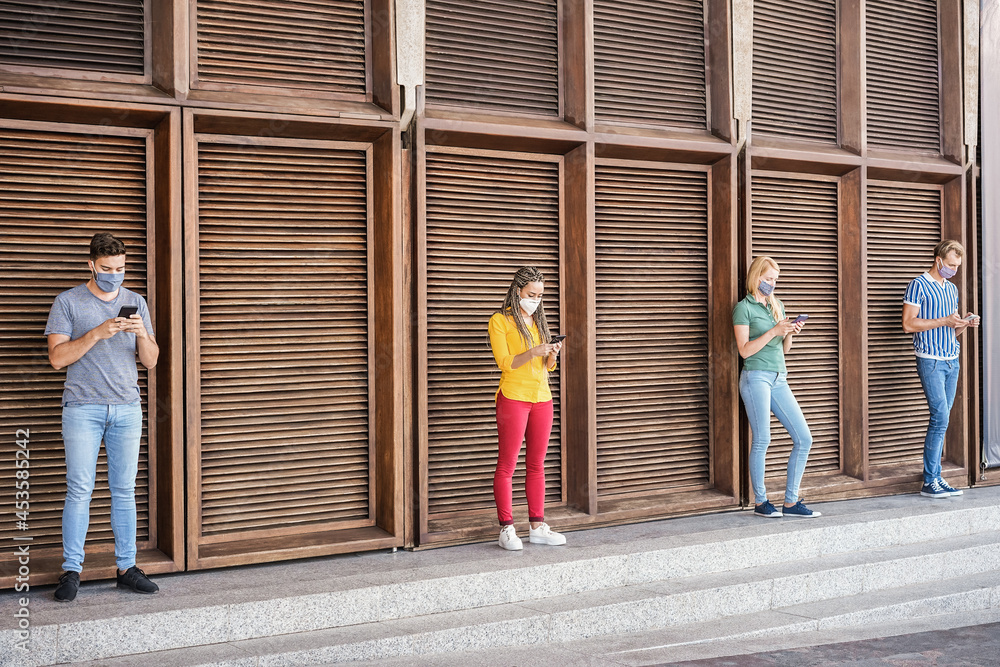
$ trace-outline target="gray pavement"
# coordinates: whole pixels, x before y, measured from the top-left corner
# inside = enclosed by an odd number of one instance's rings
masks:
[[[867,667],[955,667],[962,666],[993,667],[1000,664],[1000,622],[975,626],[910,634],[853,642],[847,642],[744,655],[659,664],[689,667],[828,667],[836,665],[855,665]]]

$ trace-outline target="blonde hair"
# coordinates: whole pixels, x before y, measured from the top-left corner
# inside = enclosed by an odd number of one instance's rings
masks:
[[[935,258],[947,259],[948,254],[955,252],[959,258],[964,257],[964,247],[959,241],[953,240],[943,240],[935,246],[934,250]]]
[[[766,256],[758,256],[752,262],[747,273],[746,284],[747,294],[757,298],[763,296],[759,290],[759,286],[762,275],[768,268],[772,268],[777,271],[780,271],[778,264],[771,258]],[[770,305],[772,313],[776,320],[784,319],[784,312],[777,298],[773,294],[764,297]]]

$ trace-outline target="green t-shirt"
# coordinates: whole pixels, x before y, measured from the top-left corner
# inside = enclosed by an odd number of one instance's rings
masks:
[[[749,326],[749,340],[753,341],[775,326],[778,322],[771,310],[770,305],[762,305],[751,295],[737,303],[733,311],[733,325]],[[763,370],[780,373],[787,372],[783,352],[783,337],[776,337],[771,340],[759,351],[744,360],[744,370]],[[784,305],[780,302],[782,310]]]

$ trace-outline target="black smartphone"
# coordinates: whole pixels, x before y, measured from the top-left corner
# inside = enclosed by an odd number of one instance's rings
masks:
[[[809,315],[805,314],[799,314],[793,321],[793,323],[798,323],[803,322],[809,318]]]
[[[122,317],[127,318],[134,314],[136,314],[138,310],[138,307],[134,305],[125,305],[120,308],[117,317]]]
[[[563,341],[566,337],[566,335],[554,335],[551,342],[554,343],[559,343]]]

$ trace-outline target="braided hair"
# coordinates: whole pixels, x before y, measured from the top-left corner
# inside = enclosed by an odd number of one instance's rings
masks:
[[[529,330],[521,313],[520,300],[520,290],[530,282],[544,282],[543,274],[534,266],[524,266],[517,270],[506,294],[502,307],[498,312],[513,319],[522,338],[528,348],[532,347],[532,338]],[[544,309],[544,303],[540,303],[534,314],[534,320],[542,343],[551,342]]]

